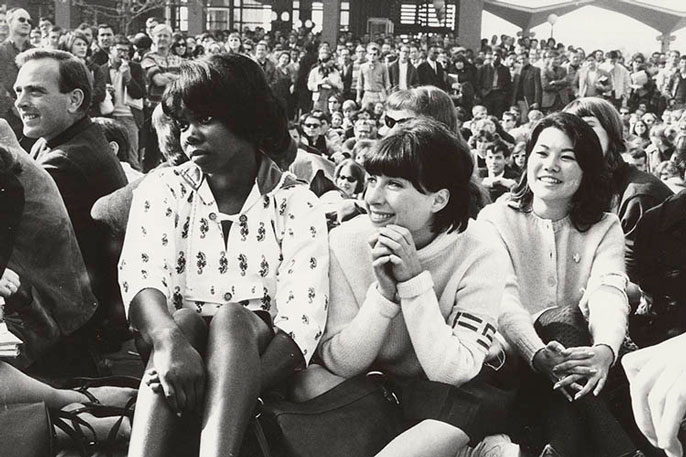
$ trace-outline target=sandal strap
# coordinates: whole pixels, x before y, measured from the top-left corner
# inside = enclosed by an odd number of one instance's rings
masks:
[[[101,403],[97,397],[96,397],[88,390],[89,386],[84,385],[74,390],[84,395],[88,398],[89,402],[89,404],[93,404],[100,405]]]

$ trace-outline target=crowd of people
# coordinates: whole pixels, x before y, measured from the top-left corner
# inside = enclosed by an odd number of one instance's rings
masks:
[[[495,36],[474,50],[463,48],[452,34],[426,34],[416,37],[341,33],[334,44],[305,28],[284,33],[263,30],[217,31],[190,36],[151,16],[144,31],[127,37],[108,24],[65,30],[45,18],[34,20],[23,8],[12,8],[0,24],[0,144],[0,290],[5,324],[24,341],[22,355],[0,362],[0,392],[5,403],[46,401],[66,432],[78,430],[80,448],[93,453],[117,441],[132,456],[239,455],[259,397],[273,389],[286,390],[293,401],[305,402],[354,377],[382,370],[402,407],[403,431],[377,450],[379,456],[682,456],[686,426],[686,230],[686,57],[677,52],[625,55],[615,50],[590,52],[550,40]],[[101,356],[132,338],[145,368],[137,391],[123,384],[65,389],[67,379],[106,375]],[[74,432],[58,436],[61,446],[74,446]]]

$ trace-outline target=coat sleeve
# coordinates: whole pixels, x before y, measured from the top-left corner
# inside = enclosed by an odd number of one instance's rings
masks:
[[[276,197],[275,203],[278,203],[276,229],[282,231],[281,254],[283,258],[277,273],[277,285],[276,298],[277,314],[273,323],[290,336],[299,347],[306,362],[310,360],[324,331],[329,292],[328,270],[329,264],[327,227],[324,212],[315,195],[303,186],[298,185],[285,190]]]

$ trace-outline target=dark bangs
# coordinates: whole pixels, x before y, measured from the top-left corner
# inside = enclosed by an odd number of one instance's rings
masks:
[[[181,112],[186,109],[199,116],[212,116],[219,117],[226,108],[221,108],[215,95],[214,100],[211,95],[217,91],[216,86],[219,80],[206,60],[201,59],[195,61],[182,63],[180,69],[180,77],[168,85],[162,100],[163,111],[168,116],[176,121],[180,120]]]
[[[418,191],[425,194],[430,190],[422,183],[423,169],[423,165],[417,152],[419,150],[421,139],[414,136],[406,135],[390,135],[378,141],[365,158],[364,167],[368,174],[373,175],[407,179]]]
[[[182,110],[187,109],[197,116],[212,116],[218,118],[236,135],[250,142],[273,158],[282,155],[290,143],[285,112],[268,84],[264,73],[257,63],[245,56],[234,54],[221,54],[181,64],[179,77],[168,86],[162,100],[164,112],[174,120],[179,120]]]
[[[456,230],[460,232],[466,228],[476,194],[472,190],[471,178],[473,171],[473,163],[469,149],[445,125],[429,118],[420,117],[400,123],[375,145],[365,159],[365,170],[372,175],[406,179],[420,192],[426,194],[444,189],[449,190],[449,198],[446,206],[435,214],[431,229],[435,233]]]

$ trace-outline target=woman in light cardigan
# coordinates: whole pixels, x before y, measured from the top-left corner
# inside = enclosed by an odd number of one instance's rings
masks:
[[[602,449],[608,457],[630,455],[636,449],[620,427],[595,396],[599,395],[616,360],[625,332],[629,307],[625,290],[628,280],[625,274],[623,234],[617,216],[604,211],[610,200],[609,174],[598,139],[591,128],[581,118],[565,113],[555,113],[541,120],[534,129],[527,150],[527,167],[525,175],[512,193],[511,200],[487,206],[477,219],[494,227],[508,250],[516,282],[506,287],[499,319],[499,331],[513,352],[523,358],[535,373],[529,371],[522,382],[533,394],[522,401],[537,405],[536,416],[543,420],[547,439],[554,450],[564,457],[585,455]],[[589,424],[602,432],[596,441]],[[564,333],[558,329],[566,324]]]
[[[483,363],[491,346],[505,282],[505,253],[492,229],[469,218],[470,198],[469,184],[473,166],[469,152],[460,140],[437,122],[421,118],[402,122],[373,149],[364,164],[369,176],[364,198],[369,215],[361,215],[332,231],[330,242],[331,259],[329,316],[320,348],[321,357],[326,367],[340,377],[348,378],[374,370],[382,370],[393,380],[409,429],[389,443],[377,456],[453,456],[469,442],[479,442],[484,436],[502,431],[505,427],[506,392],[488,381],[494,371]]]

